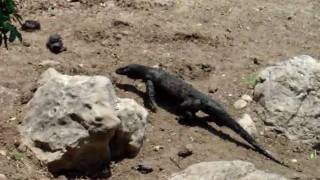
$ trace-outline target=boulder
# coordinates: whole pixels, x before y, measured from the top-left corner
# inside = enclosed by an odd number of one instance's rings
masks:
[[[136,155],[139,151],[142,145],[145,132],[147,116],[147,111],[133,100],[129,99],[122,99],[116,96],[112,83],[108,78],[101,76],[70,76],[61,74],[51,68],[42,74],[41,78],[38,82],[39,87],[32,98],[27,105],[26,110],[26,114],[22,124],[19,128],[22,136],[22,142],[33,151],[37,158],[46,163],[50,171],[55,174],[65,171],[79,171],[89,173],[103,167],[112,159],[123,157],[131,157]]]
[[[233,180],[233,179],[242,180],[286,180],[286,178],[279,175],[278,174],[268,173],[256,169],[252,163],[238,160],[233,161],[223,161],[203,162],[196,164],[190,166],[184,170],[178,173],[173,175],[169,180],[224,180],[228,179]]]
[[[254,99],[258,101],[262,108],[258,110],[258,115],[262,118],[266,125],[270,126],[280,132],[284,133],[291,140],[312,144],[319,143],[320,135],[320,63],[315,59],[309,56],[302,55],[271,66],[261,71],[258,77],[258,83],[255,88]]]

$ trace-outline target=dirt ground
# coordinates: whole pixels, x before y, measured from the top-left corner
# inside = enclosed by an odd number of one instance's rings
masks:
[[[291,165],[291,169],[280,166],[254,151],[236,143],[232,139],[243,142],[239,136],[227,128],[218,126],[213,123],[192,126],[179,124],[175,119],[175,115],[163,109],[159,109],[157,113],[150,113],[145,143],[139,155],[132,159],[125,159],[112,165],[112,180],[134,179],[164,179],[192,164],[204,161],[229,160],[239,159],[251,162],[258,168],[264,171],[278,173],[290,179],[320,179],[320,156],[316,159],[309,159],[310,155],[314,150],[308,146],[289,142],[284,137],[273,132],[268,132],[254,113],[255,103],[250,104],[245,110],[235,110],[233,104],[243,94],[252,95],[253,91],[248,85],[248,79],[265,67],[273,63],[285,60],[296,55],[307,54],[319,59],[320,39],[320,1],[316,0],[164,0],[84,0],[75,2],[60,0],[25,0],[20,2],[20,11],[24,18],[39,20],[42,27],[41,31],[31,33],[23,32],[23,38],[29,45],[23,45],[17,42],[9,44],[9,50],[0,47],[0,85],[19,95],[16,99],[1,97],[0,128],[0,149],[5,151],[7,155],[0,155],[0,173],[4,174],[10,179],[48,179],[52,178],[43,165],[24,149],[18,148],[19,136],[16,128],[23,118],[22,108],[30,96],[32,87],[41,73],[49,67],[40,65],[42,61],[51,60],[61,64],[53,66],[62,73],[92,75],[106,75],[116,82],[133,84],[143,92],[145,86],[140,82],[135,82],[115,75],[114,70],[118,67],[131,63],[150,65],[160,65],[169,71],[179,75],[199,89],[222,102],[234,117],[239,117],[244,113],[249,113],[257,123],[260,134],[258,139],[270,151]],[[58,55],[50,53],[45,46],[48,36],[55,32],[60,33],[68,50]],[[142,174],[131,168],[141,162],[149,162],[155,170],[149,174]],[[143,105],[143,99],[138,94],[117,88],[120,97],[130,97]],[[177,156],[178,150],[185,145],[192,146],[193,155],[183,159]],[[154,151],[157,146],[164,147],[158,151]],[[170,100],[163,97],[162,101]],[[296,159],[296,164],[290,161]]]

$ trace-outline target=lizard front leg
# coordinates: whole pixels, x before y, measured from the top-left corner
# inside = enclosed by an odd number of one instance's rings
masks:
[[[152,111],[155,112],[157,111],[157,106],[155,100],[155,88],[153,82],[151,80],[147,80],[146,83],[146,88],[148,99],[148,104]]]

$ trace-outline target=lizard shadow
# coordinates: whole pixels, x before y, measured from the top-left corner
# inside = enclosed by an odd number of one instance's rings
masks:
[[[247,149],[254,149],[250,146],[237,140],[233,138],[229,135],[219,130],[218,130],[211,125],[210,126],[209,122],[213,122],[220,127],[224,126],[223,121],[220,121],[209,116],[201,117],[197,116],[195,120],[191,121],[177,121],[181,124],[187,126],[198,126],[223,139],[236,144],[236,145],[241,146]],[[168,101],[168,96],[165,95],[160,92],[156,92],[156,96],[155,98],[157,105],[165,110],[170,113],[175,115],[179,115],[178,114],[177,108],[178,104],[173,102],[174,101]],[[149,108],[148,98],[147,97],[145,93],[137,89],[135,86],[127,84],[116,84],[116,86],[120,89],[134,93],[143,98],[144,103],[145,107]]]

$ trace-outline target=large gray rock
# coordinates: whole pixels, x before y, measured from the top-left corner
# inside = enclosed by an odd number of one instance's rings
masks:
[[[196,164],[190,166],[181,172],[173,175],[169,180],[237,180],[286,180],[286,178],[276,174],[268,173],[258,170],[257,170],[253,164],[245,161],[236,160],[234,161],[221,161],[207,162],[203,162]]]
[[[121,99],[116,96],[112,83],[108,78],[101,76],[73,76],[63,75],[52,69],[48,69],[39,81],[39,87],[30,101],[27,106],[27,112],[22,124],[19,128],[22,135],[22,142],[30,148],[40,160],[48,164],[49,170],[54,173],[57,173],[64,170],[72,170],[89,172],[100,168],[114,158],[135,156],[139,151],[142,145],[145,132],[147,116],[147,111],[133,100],[129,99]]]
[[[320,135],[320,63],[316,60],[309,56],[304,55],[302,56],[295,57],[287,61],[278,63],[272,66],[268,67],[259,74],[259,82],[255,88],[255,99],[262,105],[263,110],[259,112],[260,117],[264,120],[265,124],[271,126],[279,131],[283,132],[289,139],[307,143],[319,143]]]

